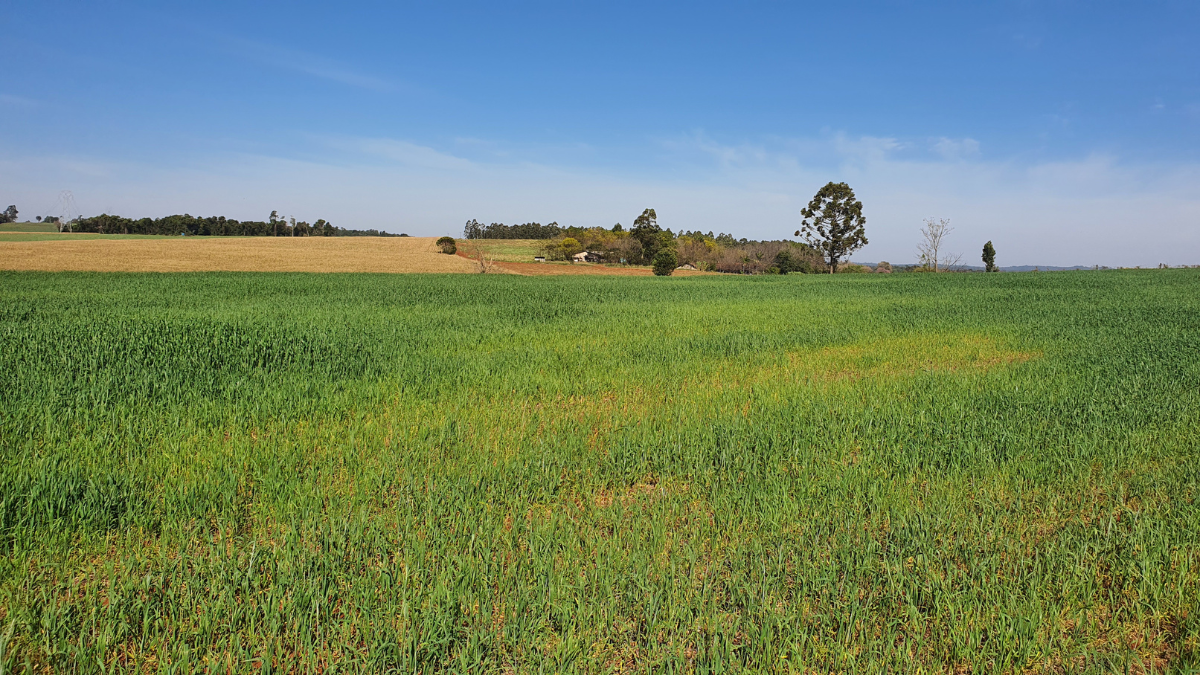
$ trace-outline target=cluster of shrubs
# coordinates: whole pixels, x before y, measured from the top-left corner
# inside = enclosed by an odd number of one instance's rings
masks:
[[[68,224],[69,231],[82,233],[209,236],[399,236],[373,229],[365,230],[350,230],[334,226],[322,218],[312,224],[302,221],[296,222],[274,217],[267,221],[240,221],[222,216],[197,217],[186,214],[156,218],[131,219],[113,215],[103,214],[98,216],[77,219]]]
[[[633,232],[600,228],[572,228],[573,232],[545,241],[541,253],[549,260],[569,260],[578,253],[586,251],[598,254],[605,262],[619,264],[664,266],[673,259],[675,267],[689,265],[696,269],[741,274],[819,273],[827,269],[819,253],[805,244],[787,241],[765,241],[735,240],[730,236],[689,232],[677,235],[668,229],[653,234],[649,237],[639,237]]]

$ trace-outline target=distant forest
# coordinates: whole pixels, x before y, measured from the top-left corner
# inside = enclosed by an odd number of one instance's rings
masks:
[[[464,239],[518,239],[541,240],[555,239],[559,237],[570,237],[578,239],[596,229],[574,226],[560,226],[556,221],[545,225],[534,222],[520,224],[506,225],[502,223],[493,223],[485,225],[475,220],[469,220],[464,227]],[[715,235],[711,232],[704,235],[697,233],[682,233],[678,236],[703,236],[727,246],[743,245],[754,242],[745,238],[737,239],[731,234],[722,233]],[[625,229],[619,223],[610,231],[620,233]],[[654,231],[658,231],[655,226]]]
[[[492,223],[486,226],[475,220],[467,221],[464,231],[464,238],[469,239],[552,239],[564,234],[567,228],[562,228],[555,221],[545,225],[533,222],[521,224],[507,225],[500,223]]]
[[[147,218],[131,219],[113,215],[104,214],[96,216],[78,219],[62,226],[65,231],[80,233],[209,236],[377,236],[382,237],[409,236],[405,234],[396,235],[374,229],[354,230],[337,227],[321,218],[312,224],[302,221],[296,222],[273,216],[267,221],[240,221],[222,216],[200,217],[188,215],[173,215],[155,219]]]

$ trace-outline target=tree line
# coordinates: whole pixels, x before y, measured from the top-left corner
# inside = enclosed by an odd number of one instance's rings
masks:
[[[473,219],[466,223],[464,230],[464,239],[549,239],[563,235],[564,229],[555,222],[544,225],[534,222],[506,226],[502,223],[492,223],[486,226]]]
[[[404,234],[396,235],[374,229],[354,230],[338,227],[323,219],[319,219],[314,223],[279,217],[274,210],[267,221],[241,221],[220,216],[199,217],[186,214],[152,218],[133,219],[107,214],[77,219],[65,225],[65,231],[81,233],[157,235],[220,236],[408,236]]]

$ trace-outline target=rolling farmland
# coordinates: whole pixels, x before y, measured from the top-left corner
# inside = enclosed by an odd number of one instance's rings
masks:
[[[0,665],[10,670],[526,672],[914,672],[1181,671],[1200,662],[1200,269],[1024,274],[525,278],[513,275],[0,273]]]
[[[147,235],[64,234],[50,233],[30,234],[4,233],[0,235],[0,270],[35,271],[144,272],[190,272],[213,271],[278,272],[458,273],[477,271],[476,265],[464,258],[439,254],[431,237],[174,237]]]
[[[440,254],[431,237],[179,237],[144,235],[38,232],[0,231],[0,270],[27,271],[124,272],[183,272],[238,271],[244,272],[479,273],[479,266],[475,258],[482,251],[493,264],[492,273],[538,276],[582,275],[651,276],[650,267],[629,266],[532,262],[542,243],[534,240],[499,240],[461,241],[458,256]],[[677,269],[676,276],[693,276],[704,273]]]

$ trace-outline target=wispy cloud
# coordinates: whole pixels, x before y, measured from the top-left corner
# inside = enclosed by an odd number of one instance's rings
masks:
[[[125,169],[135,165],[91,157],[55,155],[40,155],[18,159],[7,158],[0,161],[0,172],[23,170],[28,179],[45,182],[51,185],[61,183],[65,185],[77,180],[108,179],[115,178]]]
[[[881,161],[887,159],[891,154],[907,148],[908,144],[902,142],[895,138],[887,137],[862,136],[852,137],[842,133],[837,133],[832,140],[832,144],[835,150],[844,157],[864,161]]]
[[[472,161],[430,147],[413,143],[405,140],[384,138],[338,137],[316,137],[328,147],[346,152],[384,159],[399,166],[414,168],[448,170],[462,170],[471,169],[474,165]]]
[[[850,135],[843,132],[827,133],[820,137],[806,138],[768,137],[756,142],[725,143],[714,139],[700,130],[685,135],[659,140],[660,148],[680,158],[709,162],[725,171],[758,171],[796,172],[804,168],[859,167],[906,158],[938,158],[948,161],[976,158],[980,153],[980,143],[974,139],[941,137],[914,141],[867,135]]]
[[[735,170],[742,167],[760,165],[770,159],[766,148],[761,144],[747,143],[727,144],[716,141],[699,129],[690,133],[678,136],[658,139],[657,144],[664,153],[676,160],[685,162],[698,160],[715,163],[722,168]]]
[[[969,138],[955,139],[941,137],[932,142],[932,150],[944,159],[952,161],[967,159],[979,156],[980,152],[980,145],[977,140]]]
[[[222,40],[247,57],[263,63],[358,88],[381,92],[389,92],[400,88],[395,82],[370,74],[358,71],[342,63],[317,55],[289,48],[237,38],[226,37]]]
[[[39,102],[33,99],[15,95],[0,93],[0,105],[11,107],[27,108],[36,107]]]
[[[1044,41],[1043,35],[1029,32],[1019,32],[1010,36],[1013,42],[1022,49],[1030,51],[1034,51],[1040,48]]]

